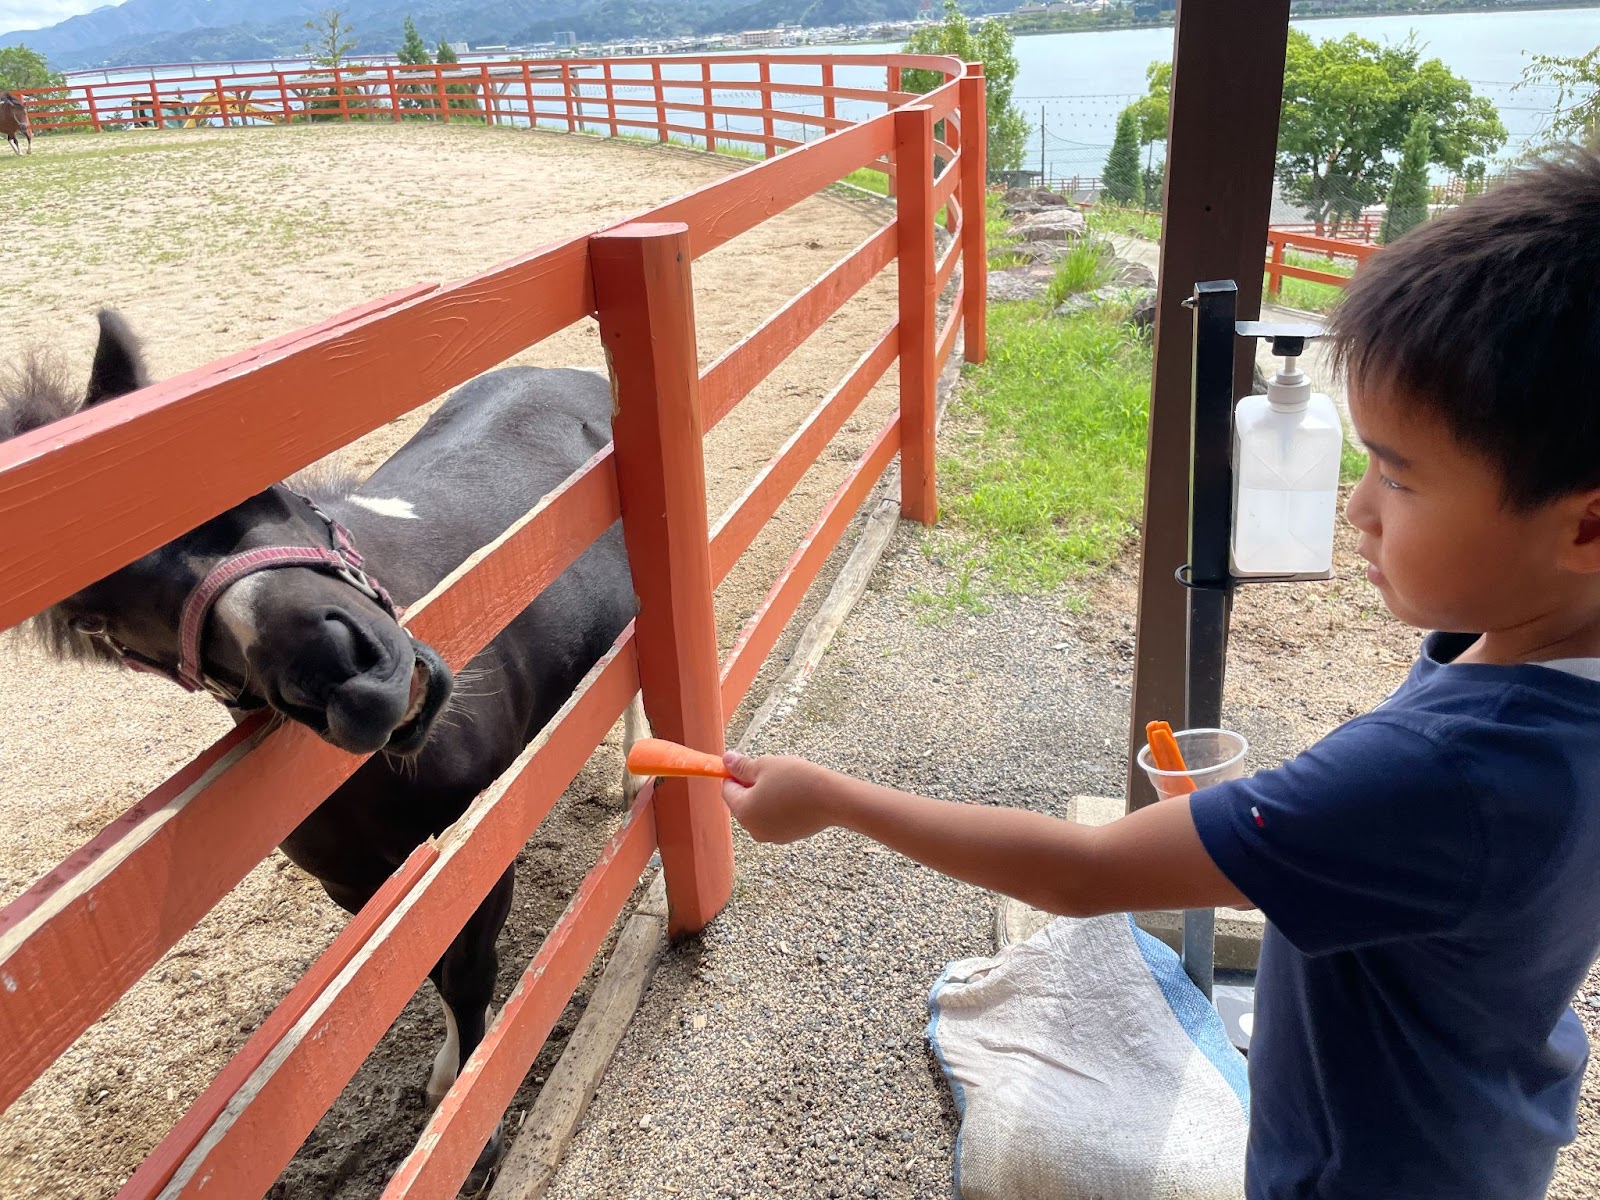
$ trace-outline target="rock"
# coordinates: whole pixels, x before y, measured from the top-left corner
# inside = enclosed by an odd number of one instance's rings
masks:
[[[1258,361],[1253,364],[1253,380],[1251,394],[1264,395],[1268,393],[1268,382]]]
[[[1002,202],[1007,211],[1014,214],[1035,213],[1055,209],[1070,203],[1067,197],[1045,188],[1022,188],[1009,188],[1003,195]]]
[[[1074,240],[1087,235],[1087,224],[1083,214],[1073,207],[1063,207],[1047,212],[1039,212],[1025,216],[1014,227],[1025,241],[1049,241],[1060,242]]]
[[[1006,247],[1001,252],[1020,256],[1030,263],[1054,264],[1064,258],[1070,251],[1070,247],[1065,241],[1027,241],[1014,246]]]
[[[1130,315],[1130,320],[1141,333],[1153,332],[1157,309],[1157,293],[1152,287],[1143,293],[1133,306]]]
[[[987,296],[990,301],[1021,301],[1038,299],[1046,293],[1055,274],[1053,266],[1030,265],[1001,271],[991,271],[988,275]]]
[[[1145,289],[1153,289],[1156,285],[1155,273],[1142,263],[1120,258],[1116,258],[1116,272],[1113,278],[1114,284],[1123,287],[1135,287]]]

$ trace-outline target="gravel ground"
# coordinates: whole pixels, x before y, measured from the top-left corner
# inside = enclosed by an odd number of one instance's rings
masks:
[[[852,835],[832,831],[794,847],[767,847],[737,833],[738,879],[731,906],[700,936],[670,951],[568,1155],[552,1197],[724,1197],[765,1195],[921,1197],[948,1196],[956,1120],[946,1086],[925,1045],[926,992],[947,961],[992,951],[993,895],[934,874]],[[918,597],[949,585],[945,536],[902,526],[873,582],[795,707],[765,728],[756,751],[797,753],[829,766],[923,794],[1061,813],[1075,793],[1119,794],[1125,765],[1136,575],[1128,558],[1077,596],[990,598],[991,610],[930,620]],[[1359,576],[1348,531],[1339,542],[1340,579],[1298,587],[1246,589],[1236,610],[1225,718],[1250,738],[1256,764],[1269,766],[1386,694],[1406,673],[1418,636],[1389,619]],[[1552,1200],[1588,1200],[1600,1192],[1600,1081],[1592,1065],[1582,1101],[1579,1140],[1563,1157]],[[1592,1039],[1600,1035],[1600,1007],[1579,1003]],[[1600,972],[1586,990],[1600,1001]]]

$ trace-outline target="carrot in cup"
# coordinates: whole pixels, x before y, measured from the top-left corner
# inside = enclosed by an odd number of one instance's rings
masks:
[[[1152,721],[1147,724],[1146,731],[1152,759],[1157,769],[1166,772],[1183,772],[1187,769],[1169,723],[1165,721]],[[1180,778],[1174,781],[1175,787],[1182,792],[1191,792],[1196,789],[1192,779]]]
[[[728,778],[730,774],[720,757],[691,749],[674,742],[653,738],[642,738],[635,742],[627,757],[627,768],[632,774],[640,776],[660,776]]]

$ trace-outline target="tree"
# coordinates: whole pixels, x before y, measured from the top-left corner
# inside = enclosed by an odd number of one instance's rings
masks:
[[[303,51],[315,66],[335,69],[341,67],[345,58],[356,46],[354,27],[344,22],[342,11],[336,8],[321,11],[315,19],[306,21],[304,26],[313,39],[303,47]]]
[[[1600,46],[1582,56],[1535,55],[1512,90],[1516,91],[1532,86],[1554,86],[1557,90],[1553,110],[1544,130],[1551,141],[1574,140],[1600,145]]]
[[[1454,74],[1437,58],[1421,61],[1414,35],[1398,45],[1383,46],[1353,34],[1317,43],[1300,30],[1290,30],[1278,148],[1277,177],[1285,195],[1300,205],[1314,222],[1357,214],[1384,193],[1395,170],[1387,155],[1400,150],[1418,112],[1432,119],[1428,161],[1458,171],[1466,169],[1468,159],[1493,154],[1508,136],[1491,101],[1473,94],[1470,83]]]
[[[433,60],[410,15],[406,15],[403,22],[404,35],[403,42],[396,54],[399,64],[417,66],[431,64]],[[424,99],[416,98],[427,94],[432,89],[426,84],[409,83],[399,85],[396,89],[402,97],[400,103],[403,108],[410,109],[431,108],[431,104]],[[412,72],[404,72],[405,77]]]
[[[44,56],[22,44],[0,48],[0,90],[54,88],[65,87],[64,76],[50,71]]]
[[[1139,124],[1137,115],[1130,106],[1119,115],[1113,143],[1102,176],[1102,188],[1109,199],[1118,204],[1143,206],[1145,197],[1143,176],[1139,160]]]
[[[987,125],[987,167],[990,171],[1011,170],[1020,168],[1031,127],[1012,101],[1018,68],[1011,31],[997,20],[985,20],[974,32],[956,0],[944,0],[944,16],[940,24],[915,30],[903,49],[906,53],[946,55],[984,64]],[[946,82],[938,72],[909,70],[902,73],[901,87],[910,93],[925,94]]]
[[[473,85],[463,83],[447,84],[444,91],[450,96],[463,98],[447,100],[448,107],[452,110],[476,111],[481,107],[475,96],[475,89]],[[441,40],[435,52],[435,61],[440,64],[455,64],[459,62],[459,58],[453,47],[446,40]]]
[[[1432,153],[1431,146],[1433,121],[1427,113],[1419,111],[1414,117],[1402,149],[1401,159],[1388,193],[1387,207],[1379,237],[1380,242],[1388,244],[1427,219],[1430,194],[1427,170]]]

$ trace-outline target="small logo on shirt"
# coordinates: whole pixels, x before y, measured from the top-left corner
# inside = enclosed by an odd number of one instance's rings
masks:
[[[1257,827],[1264,828],[1264,820],[1257,806],[1252,806],[1250,810],[1251,815]]]

